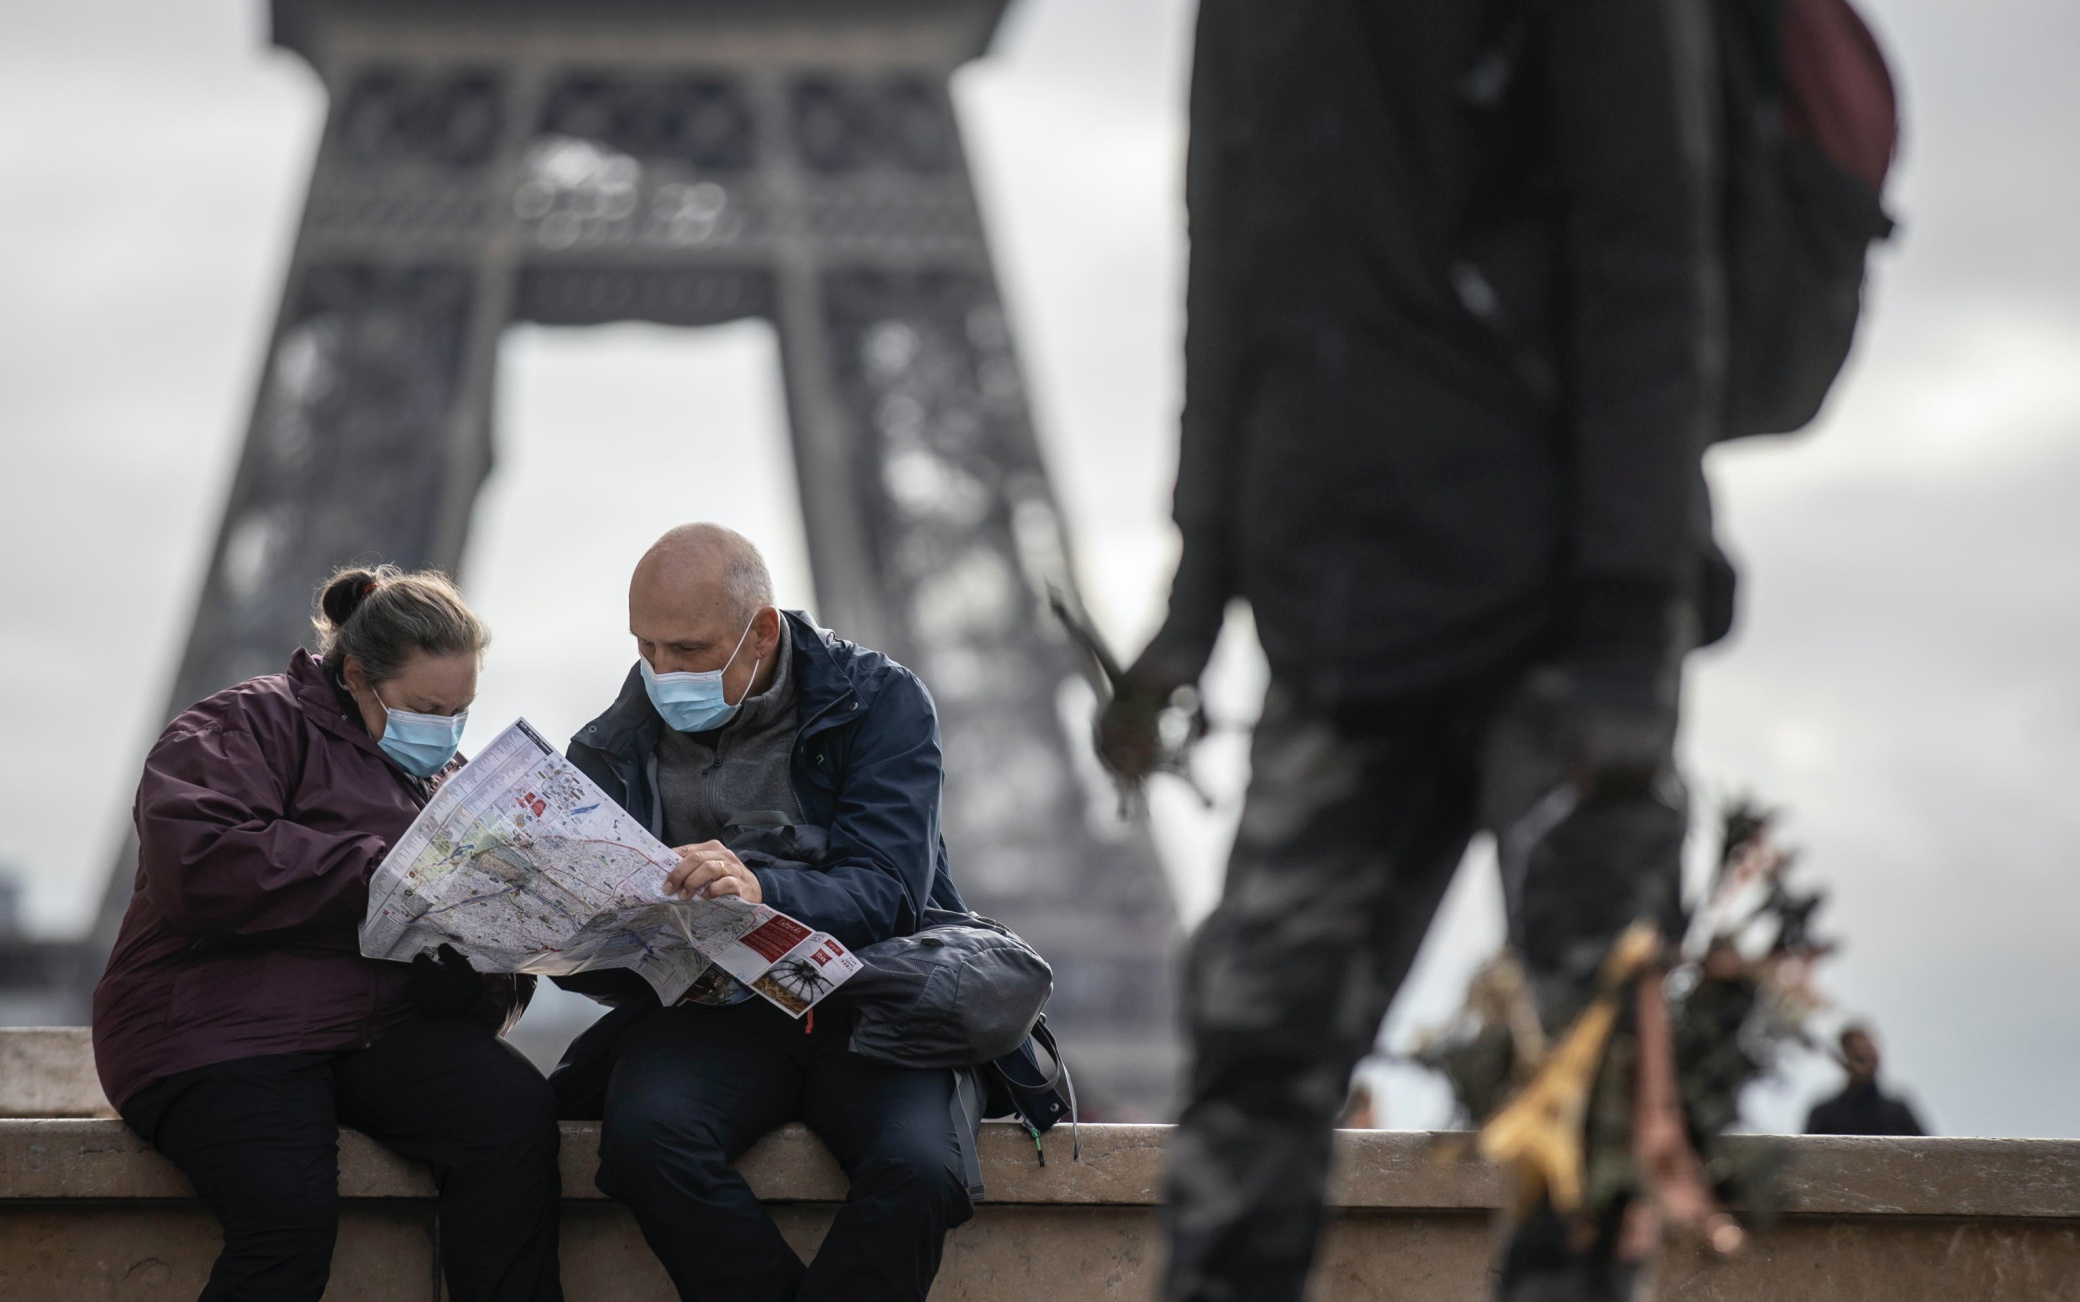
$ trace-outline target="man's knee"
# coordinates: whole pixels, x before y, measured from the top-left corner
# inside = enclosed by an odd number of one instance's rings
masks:
[[[602,1191],[620,1199],[636,1197],[662,1179],[697,1196],[710,1192],[726,1176],[729,1161],[720,1135],[698,1119],[687,1115],[682,1100],[641,1097],[610,1099],[600,1129],[600,1163],[596,1183]]]
[[[524,1062],[483,1082],[457,1116],[455,1135],[463,1143],[460,1164],[483,1163],[532,1166],[555,1165],[561,1140],[555,1095],[540,1073]]]
[[[965,1222],[972,1214],[972,1206],[957,1149],[950,1138],[943,1148],[925,1144],[897,1145],[869,1155],[851,1174],[851,1202],[874,1201],[889,1209],[936,1222],[947,1228]]]

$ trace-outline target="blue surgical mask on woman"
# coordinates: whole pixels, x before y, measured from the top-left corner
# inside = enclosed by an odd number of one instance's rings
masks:
[[[681,732],[702,732],[723,726],[739,711],[743,698],[734,704],[727,702],[723,685],[723,676],[748,637],[752,624],[748,622],[737,644],[722,669],[707,671],[685,671],[657,674],[646,659],[639,659],[640,670],[649,698],[668,727]],[[751,680],[755,681],[761,660],[753,665]],[[747,682],[744,695],[748,697],[751,684]]]
[[[385,711],[387,720],[378,745],[385,755],[403,771],[419,778],[430,778],[441,770],[458,751],[468,716],[466,709],[452,716],[429,715],[394,709],[383,703],[379,694],[375,698]]]

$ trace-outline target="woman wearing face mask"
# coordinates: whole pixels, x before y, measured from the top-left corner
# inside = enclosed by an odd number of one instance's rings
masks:
[[[408,965],[362,958],[357,941],[371,874],[443,778],[452,771],[487,634],[444,575],[384,568],[341,570],[320,591],[320,659],[298,649],[285,671],[231,686],[184,711],[163,732],[147,758],[134,809],[139,851],[135,891],[94,1003],[94,1037],[100,1080],[128,1123],[186,1173],[224,1228],[225,1243],[201,1298],[319,1299],[328,1280],[337,1220],[337,1128],[348,1125],[431,1167],[440,1189],[441,1259],[452,1299],[557,1299],[558,1129],[547,1083],[497,1035],[524,1004],[533,978],[478,976],[451,949]]]

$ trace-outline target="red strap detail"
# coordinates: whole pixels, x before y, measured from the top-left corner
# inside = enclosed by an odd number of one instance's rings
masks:
[[[813,1034],[814,1012],[813,1004],[805,1013],[804,1024],[805,1022],[805,1034]]]
[[[1783,6],[1783,67],[1786,125],[1790,131],[1808,140],[1837,166],[1880,191],[1897,151],[1899,131],[1898,99],[1887,63],[1870,29],[1847,0],[1791,0]]]

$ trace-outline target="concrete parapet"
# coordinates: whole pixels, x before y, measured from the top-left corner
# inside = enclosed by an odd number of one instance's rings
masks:
[[[1803,1139],[1794,1141],[1784,1224],[1761,1236],[1742,1259],[1716,1266],[1678,1255],[1662,1295],[1697,1302],[1756,1298],[1904,1299],[2080,1298],[2080,1141]],[[12,1300],[193,1298],[218,1245],[217,1230],[176,1172],[117,1121],[0,1120],[0,1295]],[[1066,1127],[1047,1136],[1045,1166],[1016,1127],[986,1126],[981,1156],[988,1193],[973,1222],[953,1234],[935,1299],[1004,1302],[1151,1296],[1160,1256],[1156,1222],[1164,1126],[1084,1126],[1082,1162],[1072,1162]],[[1494,1171],[1436,1160],[1436,1136],[1403,1132],[1341,1132],[1320,1299],[1475,1299],[1483,1293],[1492,1208],[1503,1188]],[[424,1171],[352,1131],[341,1134],[341,1190],[347,1200],[331,1298],[431,1298],[430,1182]],[[571,1298],[670,1299],[671,1290],[626,1213],[593,1188],[598,1127],[567,1122],[564,1135],[564,1277]],[[841,1171],[807,1130],[791,1125],[766,1138],[738,1164],[800,1251],[813,1252],[846,1188]]]
[[[95,1069],[89,1027],[40,1027],[36,1028],[0,1028],[0,1117],[115,1117],[115,1113],[103,1093]]]

